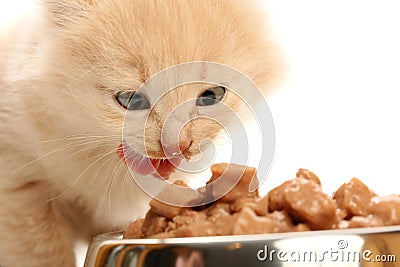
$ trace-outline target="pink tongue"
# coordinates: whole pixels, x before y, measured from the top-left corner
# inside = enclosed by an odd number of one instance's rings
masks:
[[[137,173],[143,175],[147,175],[155,171],[155,169],[153,166],[152,161],[148,158],[144,157],[141,159],[136,159],[129,162],[129,167],[135,171]]]
[[[167,178],[176,168],[177,165],[178,167],[182,159],[180,158],[171,158],[173,159],[166,160],[162,160],[160,163],[159,167],[157,168],[157,172],[158,172],[155,176],[162,178]]]
[[[143,159],[130,162],[129,166],[137,173],[143,175],[147,175],[152,174],[157,177],[162,178],[166,178],[177,168],[174,166],[179,166],[181,159],[177,158],[173,158],[168,160],[152,159],[146,158],[144,157]]]
[[[180,158],[174,158],[166,160],[156,159],[150,159],[144,156],[136,154],[126,155],[124,153],[128,151],[123,151],[122,144],[118,149],[117,154],[123,159],[124,159],[128,166],[135,172],[142,175],[147,175],[152,174],[157,177],[162,178],[166,178],[175,170],[175,166],[179,166],[182,159]],[[132,151],[129,151],[128,154],[132,153]]]

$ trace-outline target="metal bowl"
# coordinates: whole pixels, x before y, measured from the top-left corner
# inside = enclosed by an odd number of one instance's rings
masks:
[[[231,267],[258,266],[400,266],[400,226],[381,227],[288,233],[253,235],[200,237],[186,238],[151,239],[122,239],[122,232],[102,234],[94,238],[89,248],[85,263],[85,267],[170,267],[180,267],[227,266]]]

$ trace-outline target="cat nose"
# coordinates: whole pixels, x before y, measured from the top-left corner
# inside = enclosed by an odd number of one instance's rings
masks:
[[[190,147],[192,143],[192,141],[188,139],[182,139],[184,140],[180,140],[179,145],[180,153],[186,158],[188,158],[188,153],[187,155],[188,150]]]

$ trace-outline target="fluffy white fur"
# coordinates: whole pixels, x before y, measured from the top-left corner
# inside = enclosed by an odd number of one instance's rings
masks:
[[[122,90],[135,90],[152,75],[169,66],[190,61],[214,61],[232,66],[250,77],[259,87],[268,88],[276,79],[280,70],[275,49],[269,39],[268,32],[264,27],[263,16],[253,1],[231,0],[47,0],[37,7],[37,15],[21,21],[1,34],[0,41],[0,250],[0,266],[10,267],[19,266],[74,266],[73,244],[77,237],[89,238],[98,233],[122,229],[132,220],[143,215],[147,208],[148,198],[133,181],[125,165],[115,153],[120,142],[125,112],[115,101],[114,94]],[[168,95],[160,102],[150,116],[150,121],[145,137],[142,133],[145,113],[137,112],[137,125],[128,126],[138,141],[132,145],[136,151],[142,152],[144,138],[151,157],[163,157],[159,142],[161,125],[167,113],[181,102],[198,96],[204,86],[191,85]],[[199,143],[202,139],[215,136],[219,126],[211,121],[193,120],[183,135],[194,144],[187,152],[189,156],[197,152]],[[233,95],[228,95],[225,101],[235,109],[239,106]],[[194,108],[187,112],[200,112]],[[217,113],[211,106],[209,112]],[[169,88],[154,88],[161,91]]]

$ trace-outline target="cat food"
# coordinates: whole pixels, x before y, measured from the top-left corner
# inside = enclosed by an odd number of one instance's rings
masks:
[[[188,204],[199,198],[214,196],[216,188],[211,183],[219,178],[224,172],[227,177],[236,177],[241,176],[241,178],[229,193],[209,204],[197,207],[180,207],[169,205],[155,199],[150,202],[150,209],[144,219],[135,220],[125,231],[124,238],[128,239],[147,238],[164,238],[233,235],[273,233],[300,231],[339,229],[349,228],[394,225],[400,224],[400,195],[378,196],[357,178],[351,179],[349,183],[342,185],[331,197],[322,191],[320,179],[313,173],[305,169],[301,169],[297,172],[296,178],[287,181],[272,190],[265,197],[260,197],[258,190],[248,190],[257,183],[255,168],[223,163],[211,166],[212,176],[209,182],[210,188],[205,191],[189,190],[186,199]],[[184,182],[178,180],[175,184],[181,186],[186,186]],[[160,194],[169,194],[168,187]]]

